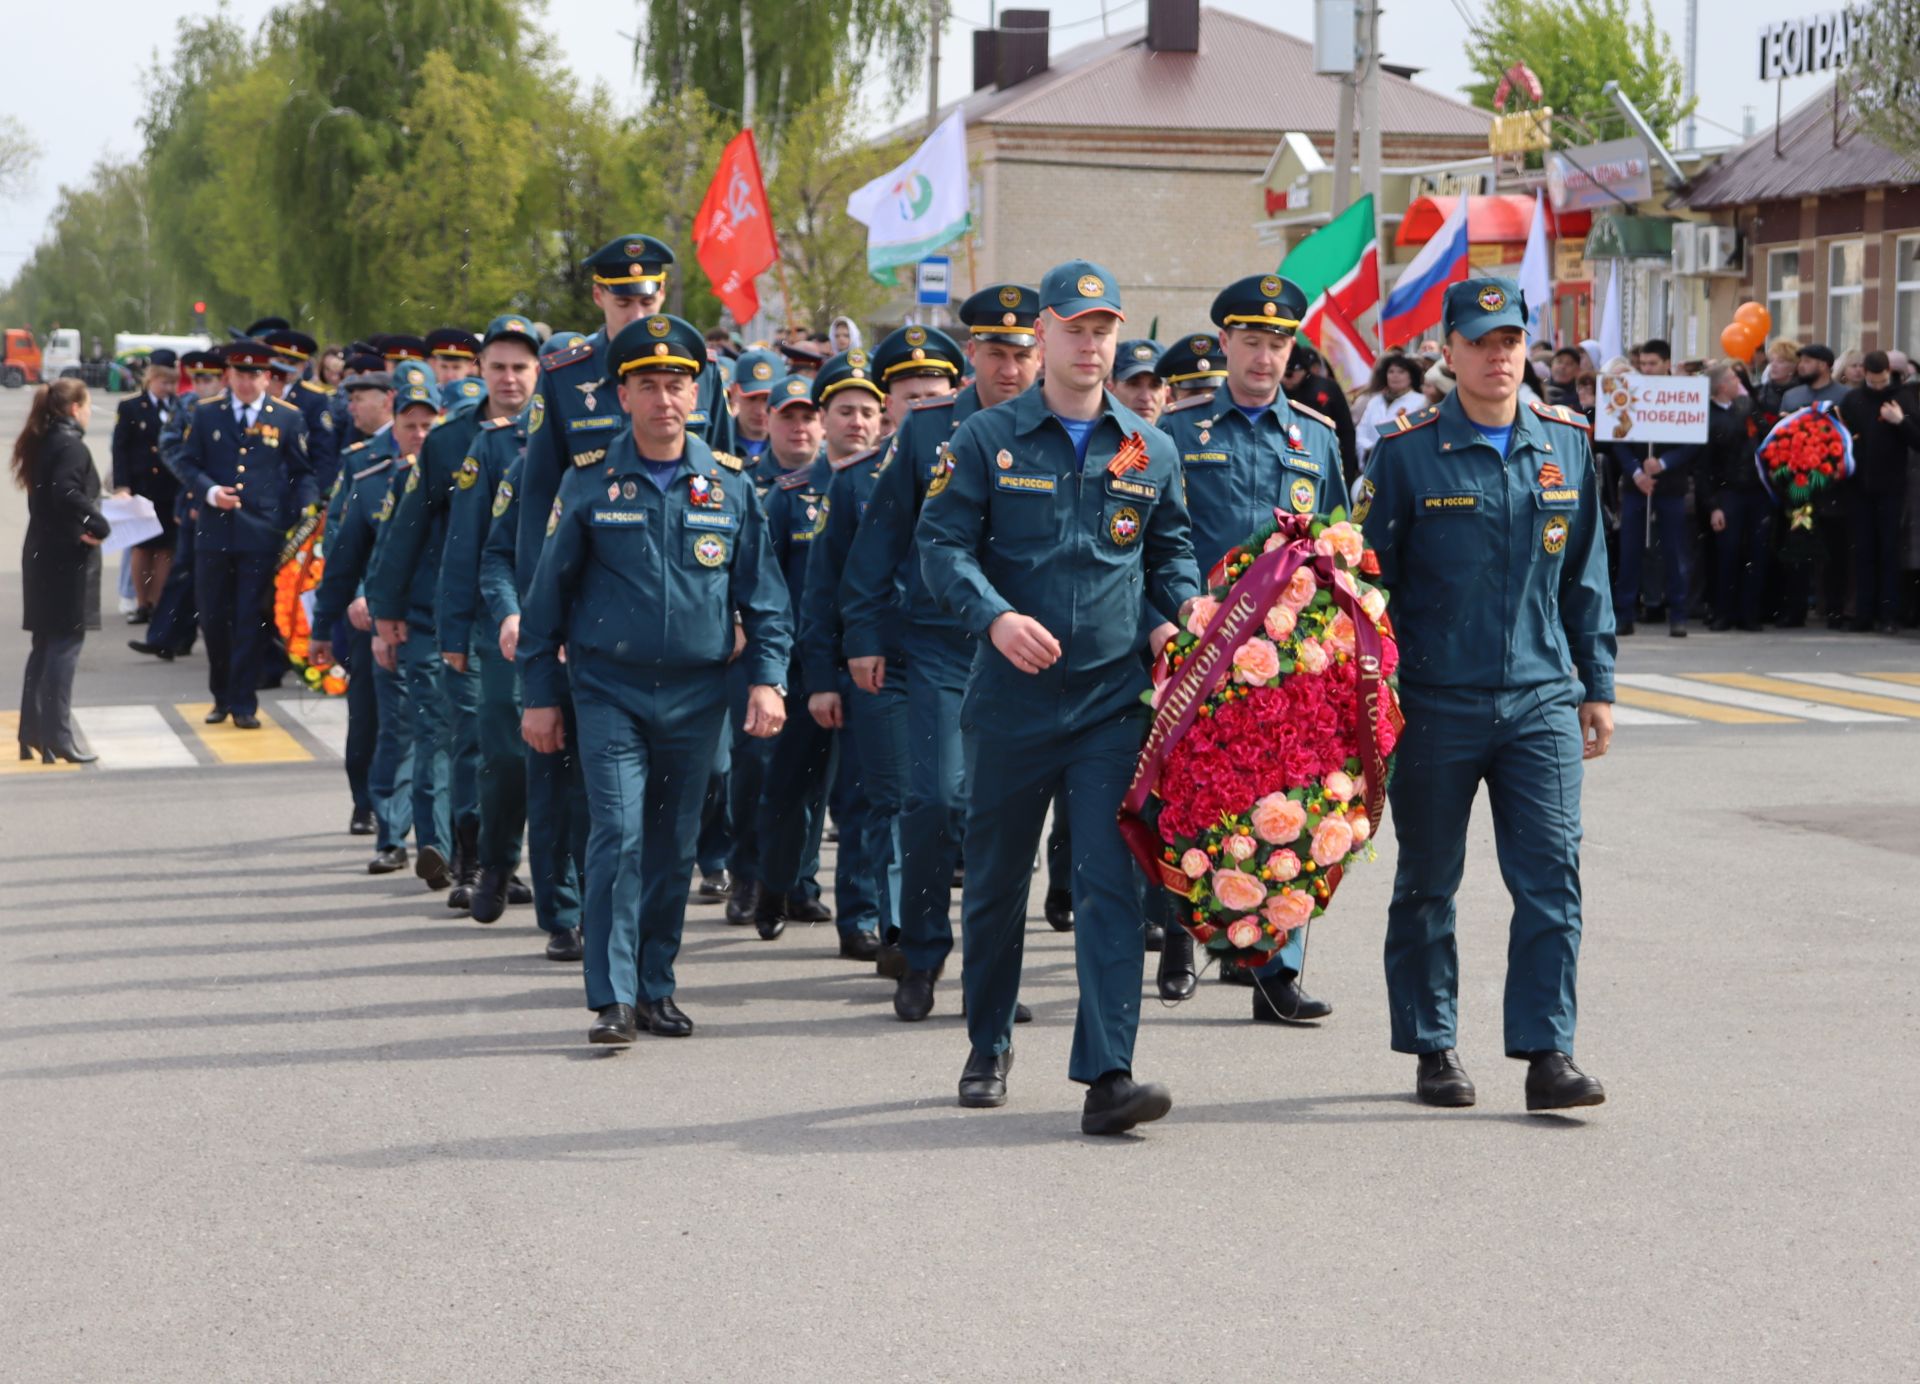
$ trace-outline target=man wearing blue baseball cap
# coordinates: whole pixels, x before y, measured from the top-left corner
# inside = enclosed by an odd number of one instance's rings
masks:
[[[1442,306],[1446,359],[1458,385],[1439,405],[1399,417],[1381,433],[1353,509],[1380,561],[1380,582],[1391,593],[1405,731],[1389,791],[1399,853],[1384,947],[1393,1049],[1417,1056],[1416,1095],[1428,1105],[1472,1106],[1477,1094],[1455,1049],[1458,978],[1454,898],[1462,879],[1471,806],[1483,779],[1488,787],[1501,872],[1513,899],[1504,1008],[1504,1055],[1529,1060],[1524,1096],[1529,1111],[1600,1105],[1602,1084],[1574,1066],[1575,982],[1582,921],[1578,852],[1583,761],[1605,755],[1611,737],[1615,639],[1597,472],[1585,417],[1563,407],[1519,402],[1529,314],[1517,284],[1493,277],[1452,285]]]
[[[1164,1086],[1133,1081],[1133,1056],[1145,947],[1132,862],[1115,820],[1148,726],[1140,631],[1151,626],[1157,649],[1200,587],[1174,448],[1166,438],[1106,393],[1123,312],[1113,275],[1102,266],[1078,259],[1052,268],[1042,279],[1036,334],[1043,358],[1043,382],[1002,407],[977,412],[954,433],[920,521],[927,584],[968,631],[984,641],[961,715],[973,772],[967,811],[962,964],[970,1050],[958,1087],[963,1107],[1005,1104],[1031,867],[1050,799],[1064,804],[1072,838],[1076,961],[1080,993],[1069,1076],[1089,1086],[1080,1127],[1088,1134],[1117,1134],[1167,1114],[1172,1098]]]

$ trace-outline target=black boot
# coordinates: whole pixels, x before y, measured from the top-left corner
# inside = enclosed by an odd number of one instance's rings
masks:
[[[438,845],[424,844],[419,847],[415,862],[415,874],[434,891],[448,888],[453,880],[447,858]]]
[[[1170,1090],[1158,1083],[1135,1083],[1129,1072],[1115,1071],[1104,1075],[1089,1088],[1083,1107],[1082,1132],[1088,1135],[1117,1135],[1127,1132],[1137,1125],[1162,1118],[1172,1109]]]
[[[455,829],[455,841],[452,865],[453,887],[447,901],[449,908],[459,911],[467,911],[471,908],[473,889],[478,878],[477,841],[479,826],[477,819],[471,819],[458,824]]]
[[[349,833],[356,836],[371,835],[376,832],[376,820],[372,808],[354,808],[350,820]]]
[[[509,873],[506,896],[509,906],[524,906],[533,903],[533,894],[530,886],[517,875]]]
[[[1072,898],[1069,890],[1050,888],[1046,893],[1043,908],[1045,919],[1054,930],[1062,932],[1072,931],[1073,925]]]
[[[1529,1068],[1525,1084],[1526,1104],[1529,1111],[1546,1111],[1599,1105],[1605,1102],[1604,1088],[1598,1080],[1581,1072],[1568,1055],[1553,1050],[1529,1054]]]
[[[1330,1016],[1332,1010],[1331,1003],[1308,996],[1300,986],[1296,972],[1284,971],[1273,977],[1255,979],[1252,1017],[1255,1022],[1295,1024],[1312,1023]]]
[[[507,902],[508,872],[505,868],[487,867],[479,871],[475,883],[471,886],[470,915],[476,923],[491,924],[503,915]]]
[[[1162,999],[1170,1002],[1183,1000],[1192,996],[1197,991],[1197,976],[1193,938],[1186,928],[1176,925],[1164,927],[1164,935],[1157,968],[1157,988]]]
[[[898,1018],[904,1022],[917,1022],[925,1019],[934,1007],[935,974],[931,971],[907,970],[897,981],[893,1004]]]
[[[549,933],[545,951],[546,959],[562,962],[582,961],[584,954],[582,930],[576,927]]]
[[[1452,1108],[1472,1106],[1476,1100],[1476,1091],[1454,1049],[1450,1048],[1438,1052],[1422,1054],[1418,1057],[1416,1091],[1417,1099],[1429,1105]]]
[[[993,1108],[1005,1105],[1007,1097],[1006,1078],[1013,1062],[1013,1053],[1010,1047],[1006,1052],[996,1055],[971,1051],[959,1082],[959,1105],[969,1108]]]
[[[760,939],[770,941],[779,938],[785,930],[786,922],[784,914],[787,901],[782,896],[762,888],[754,907],[752,918]]]
[[[757,881],[736,879],[726,906],[725,919],[728,924],[736,926],[745,926],[753,922],[761,888]]]
[[[391,846],[379,849],[368,865],[368,873],[377,875],[397,872],[406,868],[408,863],[408,852],[404,846]]]

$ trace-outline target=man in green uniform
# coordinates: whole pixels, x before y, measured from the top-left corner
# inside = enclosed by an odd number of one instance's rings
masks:
[[[1167,384],[1168,394],[1163,411],[1170,412],[1191,405],[1195,399],[1211,399],[1228,373],[1220,354],[1218,337],[1209,333],[1196,333],[1178,339],[1161,353],[1156,372]]]
[[[1105,393],[1123,314],[1112,273],[1088,261],[1069,261],[1043,276],[1037,330],[1045,381],[1005,406],[976,413],[952,436],[945,475],[934,483],[922,521],[923,567],[928,586],[981,643],[961,720],[973,766],[967,821],[963,975],[971,1050],[960,1081],[960,1102],[968,1106],[1004,1105],[1031,867],[1049,798],[1059,795],[1070,824],[1079,1002],[1069,1075],[1088,1086],[1082,1131],[1112,1135],[1165,1115],[1172,1105],[1166,1087],[1132,1079],[1144,946],[1133,867],[1114,817],[1148,726],[1141,633],[1153,610],[1152,642],[1162,644],[1200,587],[1172,443]]]
[[[678,318],[656,314],[625,327],[608,346],[607,394],[615,394],[629,424],[609,439],[603,462],[572,470],[548,512],[548,536],[523,612],[518,654],[525,661],[523,736],[538,753],[557,754],[566,737],[561,690],[571,687],[591,817],[586,876],[586,985],[593,1043],[631,1043],[642,1021],[655,1035],[686,1036],[694,1026],[674,1001],[674,967],[686,910],[699,814],[717,739],[726,729],[725,669],[735,654],[736,613],[751,681],[746,722],[751,734],[776,735],[784,719],[782,676],[792,638],[783,583],[769,556],[764,517],[736,458],[717,455],[687,429],[706,352],[699,331]]]
[[[1162,348],[1150,339],[1136,339],[1121,342],[1117,348],[1113,373],[1107,387],[1121,403],[1149,423],[1155,423],[1165,410],[1168,400],[1168,385],[1158,372]]]
[[[523,451],[535,403],[539,340],[530,321],[510,313],[490,322],[479,350],[480,378],[488,392],[477,432],[453,479],[435,604],[439,650],[453,676],[476,675],[479,688],[476,722],[478,822],[473,858],[476,874],[470,902],[470,916],[483,925],[497,921],[509,902],[530,903],[532,894],[516,876],[526,812],[524,748],[518,733],[520,710],[515,667],[500,655],[498,622],[483,618],[479,589],[481,555],[500,486]]]
[[[1462,879],[1472,802],[1483,779],[1488,787],[1501,872],[1513,899],[1504,1008],[1505,1055],[1530,1061],[1524,1090],[1529,1111],[1600,1104],[1604,1088],[1572,1063],[1581,902],[1578,854],[1583,761],[1604,755],[1611,739],[1615,639],[1598,480],[1586,420],[1566,407],[1519,404],[1528,311],[1517,285],[1505,279],[1474,279],[1449,287],[1442,307],[1447,360],[1458,387],[1438,405],[1397,419],[1382,432],[1355,502],[1391,598],[1406,726],[1389,790],[1399,854],[1384,946],[1393,1049],[1418,1056],[1417,1096],[1429,1105],[1471,1106],[1476,1092],[1456,1052],[1457,969],[1454,897]]]
[[[1210,313],[1219,335],[1212,344],[1227,373],[1207,405],[1170,412],[1160,423],[1180,454],[1197,562],[1203,574],[1278,510],[1292,514],[1325,514],[1348,504],[1336,434],[1332,420],[1284,396],[1281,383],[1307,303],[1298,286],[1276,275],[1255,275],[1238,280],[1217,294]],[[1298,984],[1308,929],[1300,928],[1254,978],[1252,1017],[1256,1022],[1305,1023],[1327,1018],[1333,1006],[1307,995]],[[1194,983],[1192,940],[1183,927],[1168,927],[1160,965],[1160,989],[1169,999],[1191,994]],[[1150,894],[1157,906],[1168,896],[1157,885]]]

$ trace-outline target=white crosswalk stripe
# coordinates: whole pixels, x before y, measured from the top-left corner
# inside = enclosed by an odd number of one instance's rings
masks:
[[[327,697],[309,693],[271,698],[275,714],[282,725],[305,733],[339,758],[345,757],[348,720],[348,709],[344,697]]]
[[[1616,676],[1616,682],[1625,686],[1805,720],[1839,723],[1896,723],[1898,718],[1879,713],[1794,699],[1715,684],[1696,679],[1656,674],[1627,674]]]
[[[75,706],[74,718],[103,771],[195,767],[200,762],[165,716],[154,705]]]
[[[1672,726],[1690,724],[1685,718],[1631,706],[1616,705],[1614,711],[1615,726]]]
[[[1781,672],[1771,675],[1781,679],[1835,690],[1852,692],[1911,702],[1920,703],[1920,686],[1912,686],[1887,679],[1826,672],[1804,673]]]

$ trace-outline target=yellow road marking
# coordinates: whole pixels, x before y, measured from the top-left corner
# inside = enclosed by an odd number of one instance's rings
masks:
[[[0,754],[0,774],[17,773],[47,773],[57,770],[78,770],[81,766],[58,759],[54,765],[45,765],[36,752],[30,760],[18,760],[17,753],[19,715],[18,711],[0,711],[0,741],[4,741],[4,754]]]
[[[222,764],[261,764],[310,762],[314,756],[275,721],[263,707],[258,713],[262,724],[259,729],[250,731],[235,728],[230,720],[213,726],[203,724],[203,719],[212,707],[210,703],[176,704],[176,709],[215,758]]]
[[[1912,719],[1920,719],[1920,705],[1898,699],[1758,675],[1739,673],[1699,673],[1686,675],[1692,679],[1740,689]]]
[[[1911,685],[1920,686],[1920,673],[1912,672],[1875,672],[1862,675],[1876,679],[1893,681]]]
[[[1790,723],[1793,718],[1621,685],[1616,685],[1616,700],[1622,704],[1697,719],[1726,724]]]

